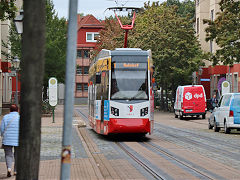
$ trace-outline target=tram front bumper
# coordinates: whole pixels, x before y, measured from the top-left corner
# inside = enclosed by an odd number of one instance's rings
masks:
[[[108,133],[149,133],[150,131],[150,123],[149,119],[133,118],[110,118],[110,120],[108,124]]]

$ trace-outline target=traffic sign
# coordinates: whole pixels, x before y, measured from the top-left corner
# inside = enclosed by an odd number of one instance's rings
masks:
[[[224,95],[226,93],[230,93],[230,83],[227,81],[223,81],[222,84],[222,95]]]
[[[56,106],[57,104],[57,79],[53,77],[49,79],[49,104],[52,106]]]

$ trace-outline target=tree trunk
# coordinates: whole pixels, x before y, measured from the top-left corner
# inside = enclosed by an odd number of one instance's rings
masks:
[[[34,180],[38,179],[39,168],[40,154],[41,132],[41,98],[44,68],[45,46],[45,0],[39,0],[35,1],[31,0],[25,0],[24,3],[23,42],[22,51],[23,58],[21,62],[21,98],[20,125],[19,142],[19,146],[17,154],[17,180]]]

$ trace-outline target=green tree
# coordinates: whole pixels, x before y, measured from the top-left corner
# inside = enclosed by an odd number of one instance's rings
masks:
[[[102,49],[107,49],[112,50],[116,48],[120,48],[124,46],[124,38],[125,30],[121,29],[121,28],[116,18],[111,16],[112,17],[106,18],[104,25],[104,29],[100,31],[100,35],[97,42],[97,47],[95,51],[94,50],[94,55],[95,55]],[[122,24],[130,24],[131,22],[131,18],[122,16],[118,18],[121,20]],[[130,35],[132,31],[129,31],[129,33]]]
[[[1,0],[0,3],[0,20],[13,19],[15,16],[16,10],[17,12],[17,7],[15,5],[15,1],[17,0]]]
[[[166,3],[161,4],[157,2],[151,3],[149,2],[145,4],[144,11],[137,14],[134,28],[129,33],[128,46],[134,48],[140,48],[145,50],[152,49],[152,55],[155,67],[156,82],[161,86],[167,97],[170,93],[173,98],[178,85],[191,84],[192,72],[196,71],[200,65],[204,65],[201,60],[203,55],[201,50],[200,45],[195,36],[195,32],[193,28],[192,23],[189,19],[189,15],[183,15],[178,12],[179,7],[174,5],[170,5]],[[105,21],[105,29],[100,32],[100,37],[98,44],[99,49],[105,48],[108,49],[113,49],[119,47],[123,47],[124,37],[124,32],[115,20],[113,18]],[[130,23],[131,19],[127,17],[121,20],[127,23]],[[167,104],[164,101],[163,106]]]
[[[64,82],[65,76],[65,64],[66,54],[67,24],[65,18],[58,18],[57,14],[54,8],[53,1],[51,0],[45,0],[46,6],[45,5],[46,11],[46,37],[45,64],[44,83],[44,87],[48,87],[48,81],[50,77],[56,77],[58,80],[58,82]],[[7,44],[3,43],[4,47],[10,47],[11,49],[10,53],[1,51],[4,56],[5,55],[8,60],[12,60],[14,56],[18,56],[21,60],[21,36],[17,32],[12,22],[10,30],[10,34],[9,35]]]
[[[64,82],[65,76],[65,68],[66,50],[67,28],[67,26],[66,19],[64,18],[59,19],[55,10],[54,7],[52,0],[46,0],[46,52],[45,56],[46,60],[45,64],[44,85],[46,88],[48,85],[48,81],[50,77],[56,77],[58,80],[58,82]]]
[[[232,65],[236,62],[239,63],[240,61],[240,6],[240,1],[230,0],[221,0],[219,4],[220,6],[220,10],[221,10],[217,15],[216,19],[214,21],[208,20],[204,20],[204,23],[206,23],[209,25],[205,30],[207,34],[206,41],[216,41],[217,45],[221,48],[217,50],[216,49],[216,53],[210,56],[210,61],[211,59],[214,65],[215,65],[221,62],[225,65]]]
[[[168,6],[177,6],[177,13],[181,16],[186,17],[190,17],[188,18],[193,19],[195,15],[195,2],[191,0],[186,0],[182,1],[176,0],[168,0],[166,1]]]
[[[178,85],[190,84],[192,72],[196,71],[200,65],[202,65],[201,59],[202,57],[202,52],[200,48],[200,45],[195,36],[195,32],[190,21],[188,17],[184,17],[180,16],[177,12],[177,7],[170,7],[165,3],[161,4],[157,3],[152,3],[152,5],[148,4],[145,5],[145,10],[143,14],[137,16],[135,29],[131,37],[130,42],[131,47],[139,47],[143,49],[152,49],[152,55],[155,67],[155,72],[156,78],[158,83],[166,93],[167,97],[170,91],[173,97],[176,89]]]

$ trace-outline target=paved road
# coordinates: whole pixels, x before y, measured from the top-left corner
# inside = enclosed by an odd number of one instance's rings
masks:
[[[89,128],[88,132],[101,153],[109,160],[118,159],[127,159],[129,164],[142,174],[144,178],[149,179],[233,179],[240,179],[239,171],[240,167],[240,159],[239,155],[240,151],[240,134],[237,132],[227,135],[221,132],[217,133],[207,129],[207,119],[193,118],[186,118],[183,120],[176,119],[173,114],[155,111],[155,125],[154,132],[151,136],[147,135],[146,138],[117,136],[118,137],[107,137],[98,135]],[[87,108],[82,107],[78,109],[79,112],[87,114]],[[141,165],[134,160],[134,158],[141,162]],[[122,148],[125,154],[118,150]]]
[[[88,111],[87,106],[76,106],[74,115],[72,156],[71,175],[71,179],[240,179],[240,160],[239,156],[240,152],[240,134],[237,132],[227,135],[221,132],[217,133],[207,129],[207,120],[186,118],[185,120],[176,119],[173,114],[159,112],[155,111],[155,124],[154,133],[150,136],[143,137],[131,136],[104,136],[96,134],[89,126],[78,128],[74,125],[85,122],[88,123],[86,118]],[[59,179],[60,171],[60,158],[62,134],[63,116],[63,106],[57,106],[55,123],[52,123],[52,118],[42,118],[42,133],[41,156],[40,170],[39,179]],[[5,179],[6,168],[4,163],[3,152],[0,150],[0,179]]]

